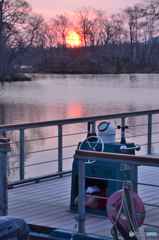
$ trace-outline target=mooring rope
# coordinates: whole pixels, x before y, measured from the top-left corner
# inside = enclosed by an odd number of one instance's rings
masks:
[[[118,222],[122,209],[123,209],[124,214],[126,218],[127,226],[129,232],[131,231],[135,232],[139,232],[138,222],[137,221],[135,209],[134,196],[134,187],[132,182],[130,181],[125,181],[123,184],[122,205],[121,203],[121,205],[117,215],[116,219]],[[129,190],[130,201],[131,207],[131,215],[130,213],[128,200],[126,196],[126,194]],[[114,223],[112,228],[111,231],[112,236],[116,238],[114,230],[116,223]],[[141,236],[137,236],[135,237],[139,240],[141,240]]]

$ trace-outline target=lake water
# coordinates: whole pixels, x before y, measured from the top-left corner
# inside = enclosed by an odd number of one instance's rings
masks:
[[[26,122],[56,119],[66,118],[87,116],[128,111],[132,111],[158,108],[159,100],[159,75],[155,74],[140,74],[130,75],[124,74],[122,75],[40,75],[36,76],[37,80],[30,82],[10,82],[0,83],[0,114],[1,112],[0,124],[5,124]]]
[[[27,82],[8,82],[0,83],[0,124],[9,124],[16,123],[40,121],[70,118],[88,116],[114,113],[153,109],[157,109],[159,106],[159,75],[155,74],[123,74],[119,75],[36,75],[35,81]],[[55,135],[57,134],[57,130],[53,129],[45,128],[45,131],[41,128],[27,131],[24,139],[30,139]],[[46,167],[38,166],[32,168],[28,167],[25,173],[27,177],[51,172],[49,163]],[[26,147],[29,152],[40,149],[45,149],[46,145],[49,147],[52,146],[51,140],[44,140],[35,145],[32,141]],[[72,129],[73,132],[79,132],[79,129],[84,131],[87,129],[82,129],[84,125],[79,125],[77,130],[76,126],[64,128],[64,133],[68,133]],[[33,157],[34,154],[29,154],[26,158],[26,166],[33,162],[36,163],[37,157]],[[43,160],[48,153],[38,155],[38,162]],[[64,165],[64,169],[71,167],[71,162]],[[73,142],[78,142],[79,139],[71,137]],[[71,142],[66,140],[65,144],[66,144]],[[12,137],[15,141],[15,135]],[[15,147],[15,153],[18,148]],[[10,132],[6,134],[9,136]],[[140,123],[143,121],[141,118]],[[19,134],[17,131],[16,136]]]

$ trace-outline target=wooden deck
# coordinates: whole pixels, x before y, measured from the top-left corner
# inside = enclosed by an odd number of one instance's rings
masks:
[[[37,225],[63,229],[72,231],[75,223],[75,216],[77,213],[70,212],[68,211],[70,203],[71,183],[71,175],[60,178],[58,177],[51,180],[47,180],[37,183],[35,183],[13,188],[8,190],[8,214],[14,216],[21,217],[28,223]],[[109,219],[98,217],[86,216],[86,232],[91,234],[103,236],[111,237],[110,230],[112,226]],[[159,169],[154,167],[149,167],[141,166],[138,167],[139,177],[138,181],[144,183],[159,184]],[[159,188],[155,187],[148,187],[143,185],[139,187],[139,195],[144,202],[159,205]],[[159,225],[159,208],[146,206],[146,217],[145,222],[150,224]],[[144,232],[144,226],[140,227],[140,231]],[[154,238],[154,240],[159,239],[159,236]]]

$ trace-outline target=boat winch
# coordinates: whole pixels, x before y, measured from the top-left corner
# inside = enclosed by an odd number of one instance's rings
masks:
[[[106,200],[102,199],[89,197],[91,195],[108,198],[115,192],[122,189],[122,182],[118,181],[110,181],[112,180],[120,180],[125,181],[125,178],[130,181],[131,177],[131,170],[129,165],[125,164],[116,163],[110,162],[96,161],[94,158],[94,161],[86,161],[85,172],[86,179],[85,184],[87,198],[85,202],[85,207],[86,213],[101,215],[107,215],[106,204]],[[131,142],[125,142],[125,131],[128,127],[120,127],[122,131],[122,137],[121,142],[116,142],[115,139],[116,129],[119,129],[119,127],[116,128],[114,125],[108,122],[104,121],[98,125],[98,137],[95,132],[90,133],[90,125],[88,125],[88,133],[87,137],[83,142],[79,142],[77,148],[78,149],[93,151],[100,151],[112,153],[124,153],[121,149],[124,147],[128,154],[135,155],[135,144]],[[78,211],[78,160],[74,158],[72,169],[72,179],[71,192],[70,211]],[[108,178],[110,180],[104,180]],[[89,193],[88,189],[91,189]],[[93,189],[99,189],[98,191]]]

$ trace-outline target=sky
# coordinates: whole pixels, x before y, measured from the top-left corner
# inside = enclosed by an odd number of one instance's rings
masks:
[[[105,11],[109,15],[120,12],[120,9],[123,9],[128,6],[132,6],[137,3],[142,2],[142,0],[26,0],[31,6],[34,12],[41,14],[42,14],[45,20],[49,20],[50,18],[55,16],[57,14],[67,12],[69,15],[69,13],[73,13],[73,11],[84,6],[90,6],[96,9],[100,9]]]

